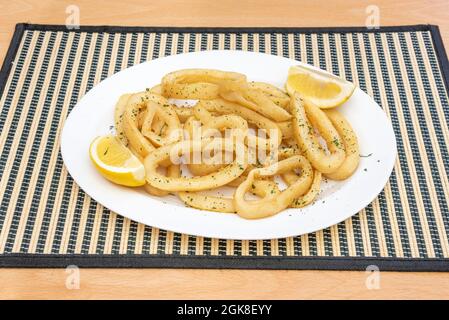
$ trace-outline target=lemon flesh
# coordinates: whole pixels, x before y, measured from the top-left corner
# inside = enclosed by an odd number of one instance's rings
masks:
[[[107,179],[117,184],[128,186],[140,186],[145,184],[145,170],[143,165],[136,156],[133,155],[130,150],[119,141],[117,137],[110,135],[95,138],[95,140],[91,143],[89,154],[90,152],[90,157],[97,170]]]
[[[324,71],[315,69],[309,66],[299,65],[301,66],[294,66],[290,68],[286,85],[287,92],[291,95],[297,92],[307,101],[308,101],[323,109],[336,107],[347,101],[352,94],[355,88],[354,84],[336,76],[328,73]]]

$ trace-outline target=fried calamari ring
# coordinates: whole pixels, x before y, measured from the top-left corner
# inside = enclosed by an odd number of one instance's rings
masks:
[[[198,192],[178,192],[178,197],[188,206],[203,210],[230,213],[234,213],[236,212],[232,198],[228,198],[220,196],[214,196],[202,194]],[[252,186],[251,191],[252,193],[261,197],[273,197],[280,192],[275,182],[267,180],[256,180]],[[171,166],[169,169],[169,176],[174,177],[180,177],[180,166]],[[277,191],[268,193],[267,190],[274,190]]]
[[[124,112],[122,126],[124,134],[128,142],[128,146],[131,147],[143,158],[149,153],[154,150],[154,146],[150,142],[142,133],[140,130],[143,124],[144,118],[147,112],[147,106],[148,102],[155,103],[169,110],[172,110],[168,100],[158,94],[152,93],[148,88],[148,90],[134,94],[129,98]],[[175,117],[177,116],[174,111],[169,112]]]
[[[187,165],[192,174],[196,176],[203,176],[211,173],[216,171],[224,166],[225,165],[220,163],[218,164],[192,163],[191,163],[187,164]],[[190,140],[195,139],[201,139],[201,137],[196,137],[194,133],[194,124],[195,118],[196,117],[192,116],[185,122],[184,126],[184,130],[188,133],[188,137]]]
[[[247,137],[248,127],[247,122],[242,117],[233,114],[229,115],[225,115],[214,117],[200,102],[197,105],[193,107],[195,118],[199,120],[203,124],[202,129],[202,138],[219,133],[220,130],[229,129],[236,130],[236,136],[240,136],[243,144],[244,137]],[[223,164],[206,164],[203,163],[199,164],[189,164],[188,167],[194,174],[202,176],[208,174],[217,170],[223,166]],[[190,134],[191,138],[193,138],[193,119],[189,119],[185,124],[185,128]]]
[[[197,141],[187,140],[158,148],[147,156],[144,161],[147,182],[158,189],[169,191],[199,191],[216,188],[225,185],[239,176],[243,173],[247,166],[246,156],[240,157],[237,154],[233,162],[213,173],[204,176],[188,178],[186,177],[173,178],[165,176],[157,172],[157,168],[160,163],[172,157],[179,157],[180,155],[193,152],[194,148],[199,146],[202,150],[208,147],[220,147],[229,142],[221,138],[216,138],[212,140]],[[235,144],[235,150],[239,151],[246,155],[246,147],[242,144],[238,146]]]
[[[320,188],[322,175],[318,170],[314,170],[314,174],[313,181],[311,185],[309,190],[303,195],[297,198],[291,203],[290,208],[299,208],[304,207],[309,204],[313,202],[320,192]],[[297,174],[292,171],[285,173],[281,175],[283,180],[288,184],[286,185],[291,185],[296,182],[298,178]]]
[[[172,98],[185,99],[213,99],[218,97],[220,93],[231,91],[239,91],[247,87],[246,76],[242,74],[234,72],[228,72],[211,69],[184,69],[169,73],[163,77],[161,83],[163,96]]]
[[[194,176],[204,176],[209,174],[215,172],[224,166],[223,164],[206,164],[202,163],[200,164],[188,164],[188,167],[191,172]]]
[[[289,147],[281,147],[278,151],[278,158],[282,160],[293,156],[301,154],[297,148]]]
[[[199,120],[202,124],[205,132],[208,129],[214,129],[218,130],[231,129],[241,130],[240,135],[246,136],[248,132],[248,124],[246,120],[239,116],[234,114],[227,114],[219,116],[213,116],[203,105],[200,100],[193,108],[195,118]],[[202,133],[206,135],[206,132]]]
[[[158,189],[154,187],[147,183],[144,186],[144,190],[148,193],[152,195],[160,197],[168,195],[170,193],[167,191]],[[141,155],[134,150],[131,146],[128,146],[128,148],[143,164],[144,159]],[[166,166],[167,166],[166,162],[161,165]]]
[[[114,114],[114,122],[116,131],[116,135],[123,144],[127,146],[128,142],[123,129],[123,118],[127,103],[132,94],[123,94],[119,99],[117,103],[116,104]]]
[[[287,110],[289,110],[290,98],[287,93],[275,86],[268,83],[260,82],[250,82],[249,81],[248,86],[253,89],[256,89],[262,92],[271,100],[277,105]]]
[[[184,107],[175,105],[173,108],[177,114],[181,122],[184,123],[191,117],[194,116],[193,107],[185,106]],[[212,107],[207,104],[203,104],[205,108],[209,111],[216,111],[212,109]],[[202,100],[205,101],[210,101],[208,100]]]
[[[153,119],[151,126],[151,130],[160,136],[165,135],[166,135],[167,129],[167,125],[156,113]]]
[[[248,146],[248,150],[251,151],[257,148],[260,153],[266,155],[267,151],[270,151],[268,155],[269,156],[265,162],[269,161],[273,162],[280,142],[281,137],[277,134],[279,131],[274,123],[273,125],[275,129],[274,133],[270,131],[270,135],[274,137],[274,139],[266,139],[266,138],[248,134],[248,125],[246,120],[238,115],[234,114],[225,114],[221,116],[214,116],[205,108],[204,104],[201,100],[197,105],[193,107],[195,116],[199,120],[203,123],[204,135],[207,136],[208,129],[216,129],[211,133],[216,133],[216,130],[231,129],[231,135],[236,137],[240,136]],[[191,166],[194,170],[201,169],[205,172],[214,170],[211,168],[202,168],[200,164],[199,166]],[[254,152],[249,155],[254,155],[253,159],[257,160]],[[248,116],[248,114],[244,111],[242,113]],[[260,123],[261,119],[255,122]],[[212,109],[209,103],[209,109]],[[253,112],[251,110],[245,109],[248,111]]]
[[[218,85],[211,83],[193,83],[189,84],[169,83],[165,83],[162,88],[163,88],[163,96],[171,98],[180,99],[213,99],[219,96],[220,89]]]
[[[236,213],[234,202],[232,198],[227,198],[218,196],[214,196],[206,195],[195,192],[179,192],[178,195],[181,200],[187,205],[198,209],[212,211],[228,213]],[[265,198],[270,199],[274,197],[280,192],[277,186],[274,182],[270,181],[260,180],[255,180],[252,186],[251,192],[256,195]],[[272,192],[268,193],[269,190],[274,190],[277,192]]]
[[[160,197],[168,195],[170,193],[167,191],[158,189],[154,187],[147,183],[143,186],[146,192],[152,195]],[[133,147],[128,147],[133,154],[142,162],[145,160],[136,152],[136,151],[131,148]]]
[[[162,197],[167,196],[169,193],[169,191],[163,190],[156,188],[151,185],[147,183],[144,186],[144,190],[148,193],[155,196]],[[175,176],[175,172],[176,168],[174,167],[180,167],[175,165],[170,165],[169,167],[168,165],[166,171],[168,176],[172,177]]]
[[[156,196],[161,197],[166,196],[170,193],[168,191],[159,189],[154,187],[151,185],[147,183],[144,186],[144,190],[148,193],[154,196]]]
[[[195,192],[178,192],[178,196],[187,206],[203,210],[213,211],[227,213],[235,213],[235,210],[232,199],[223,197],[217,196],[206,195]]]
[[[235,114],[245,119],[248,123],[253,125],[260,129],[265,130],[265,131],[269,137],[274,137],[274,148],[280,145],[282,138],[282,134],[276,123],[256,112],[252,110],[235,103],[230,102],[223,99],[215,99],[211,100],[200,101],[201,105],[208,111],[213,111],[219,114]],[[272,142],[268,139],[251,135],[248,135],[248,145],[255,146],[264,145],[267,150],[270,150]],[[255,141],[249,141],[253,139]]]
[[[264,94],[260,91],[255,89],[249,89],[242,91],[230,91],[221,93],[221,97],[228,101],[235,102],[241,105],[259,113],[268,118],[277,122],[285,121],[292,118],[291,114],[281,107],[277,105]]]
[[[128,99],[128,103],[124,112],[122,125],[124,133],[128,142],[129,147],[130,147],[143,158],[150,153],[155,149],[153,145],[143,136],[139,129],[138,117],[143,108],[142,104],[143,94],[134,94]]]
[[[296,155],[264,168],[258,168],[253,170],[248,174],[248,178],[238,187],[234,195],[234,204],[238,214],[243,218],[252,219],[268,217],[273,215],[285,209],[297,198],[308,191],[313,180],[313,170],[308,160],[304,156]],[[289,171],[296,169],[301,169],[301,174],[296,182],[272,198],[268,199],[266,198],[258,200],[245,200],[245,193],[249,190],[254,181],[258,178],[271,176]]]
[[[323,173],[331,173],[337,170],[342,164],[345,158],[345,151],[342,139],[330,120],[322,110],[311,104],[304,104],[298,93],[295,93],[291,100],[291,107],[294,117],[293,127],[296,140],[301,150],[311,163],[313,167]],[[320,144],[317,137],[315,136],[314,127],[318,130],[320,134],[326,142],[330,154],[327,154],[325,150]]]
[[[193,116],[193,108],[189,107],[184,107],[174,106],[173,108],[175,111],[179,119],[182,123],[186,122],[188,119],[189,118]]]
[[[289,120],[289,121],[280,122],[276,123],[282,134],[282,139],[289,139],[293,137],[293,121]]]
[[[144,118],[141,130],[142,134],[150,140],[154,145],[158,147],[164,145],[173,143],[181,140],[182,138],[181,124],[177,115],[170,105],[167,104],[163,106],[153,101],[147,101],[146,115]],[[152,130],[153,121],[156,115],[162,122],[166,124],[166,132],[163,137],[161,133],[162,132],[156,133]],[[162,131],[163,126],[160,130]]]
[[[226,185],[226,186],[233,187],[237,187],[246,180],[247,176],[247,174],[243,173],[245,174],[243,174],[237,178]]]
[[[162,88],[161,84],[157,84],[159,85],[156,85],[149,89],[150,92],[153,93],[163,96],[162,93]]]
[[[358,141],[357,137],[348,121],[344,117],[341,113],[334,109],[329,109],[324,111],[342,138],[345,147],[346,157],[343,163],[336,171],[324,175],[328,178],[335,180],[343,180],[351,176],[357,168],[359,163],[360,158]]]
[[[219,130],[230,129],[238,130],[237,135],[242,136],[242,142],[248,131],[248,126],[246,121],[242,118],[236,115],[226,115],[215,117],[210,114],[201,104],[198,104],[193,108],[195,117],[203,124],[201,132],[202,137],[195,137],[193,125],[195,118],[190,118],[185,122],[184,128],[190,136],[190,139],[200,139],[208,136],[217,134]],[[194,175],[203,176],[216,171],[224,165],[222,164],[216,164],[192,163],[187,165]]]

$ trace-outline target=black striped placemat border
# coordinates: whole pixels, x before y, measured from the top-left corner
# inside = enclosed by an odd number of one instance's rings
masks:
[[[382,270],[415,271],[449,271],[449,260],[442,258],[397,258],[375,257],[343,257],[305,256],[299,257],[273,256],[269,257],[257,256],[205,256],[145,255],[124,254],[116,255],[39,254],[12,253],[0,255],[0,267],[63,267],[73,264],[83,267],[145,267],[200,268],[287,269],[363,270],[369,265],[376,265]],[[131,27],[97,26],[83,26],[77,30],[69,30],[73,32],[106,32],[110,33],[135,32],[165,32],[226,33],[230,32],[253,33],[289,33],[293,32],[310,33],[340,33],[361,32],[365,33],[380,32],[430,31],[438,62],[446,84],[446,89],[449,93],[449,65],[441,37],[437,26],[427,25],[419,25],[415,26],[402,26],[382,27],[378,30],[368,30],[362,27],[324,28],[195,28],[183,27],[179,28],[165,27]],[[18,24],[0,72],[0,96],[2,95],[4,87],[21,40],[25,30],[54,31],[68,31],[64,26],[23,24]]]

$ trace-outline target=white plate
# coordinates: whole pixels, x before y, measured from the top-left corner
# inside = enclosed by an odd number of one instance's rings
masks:
[[[115,104],[121,94],[140,91],[157,84],[163,75],[176,69],[191,68],[212,68],[240,72],[246,74],[249,80],[265,81],[283,88],[289,66],[300,64],[298,61],[260,53],[236,51],[205,51],[171,56],[143,63],[124,70],[104,80],[87,93],[78,103],[71,112],[65,123],[61,139],[61,149],[63,158],[68,171],[81,188],[94,199],[111,210],[132,220],[163,229],[194,235],[227,239],[268,239],[299,235],[316,231],[338,223],[352,216],[369,204],[383,188],[391,173],[396,158],[396,143],[391,123],[379,105],[370,97],[357,87],[353,95],[340,109],[350,122],[358,136],[361,151],[361,155],[372,155],[361,159],[360,164],[353,176],[345,181],[322,183],[323,190],[315,204],[302,209],[289,209],[269,218],[254,220],[244,220],[237,215],[203,211],[186,207],[174,196],[159,198],[150,196],[142,190],[122,187],[109,182],[96,171],[89,158],[88,151],[90,143],[95,137],[111,132],[110,128],[113,124],[113,112]]]

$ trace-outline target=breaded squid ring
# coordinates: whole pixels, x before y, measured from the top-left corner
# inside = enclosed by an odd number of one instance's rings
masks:
[[[131,147],[143,158],[149,153],[154,150],[154,146],[150,143],[140,131],[139,119],[143,120],[142,116],[148,101],[152,101],[161,105],[169,106],[167,99],[157,94],[151,93],[149,89],[132,95],[129,97],[123,116],[122,128],[125,136],[128,142],[128,147]]]
[[[153,145],[143,136],[139,129],[138,124],[138,116],[142,109],[141,101],[141,94],[136,94],[129,97],[128,104],[123,115],[123,120],[122,124],[124,133],[130,147],[143,158],[150,153],[155,149]]]
[[[269,137],[275,135],[276,141],[274,147],[276,147],[280,145],[282,138],[282,133],[276,123],[271,120],[252,110],[244,107],[236,103],[230,102],[223,99],[215,99],[211,100],[200,101],[201,105],[208,111],[213,111],[219,114],[235,114],[245,119],[248,123],[253,125],[260,129],[265,130],[265,131]],[[252,135],[247,138],[256,140],[253,142],[249,142],[249,145],[265,145],[266,150],[270,150],[271,146],[270,140],[262,137],[252,136]]]
[[[298,149],[291,147],[282,147],[278,149],[278,153],[277,158],[281,160],[284,159],[297,155],[300,155],[300,153]]]
[[[262,218],[271,216],[285,209],[297,198],[308,191],[313,180],[313,170],[308,160],[304,156],[297,155],[263,168],[259,168],[251,170],[247,178],[237,189],[234,195],[234,204],[238,215],[244,218],[251,219]],[[268,199],[266,198],[258,200],[246,200],[245,195],[255,180],[260,177],[267,177],[286,172],[295,169],[301,169],[301,174],[296,182],[272,198]]]
[[[238,129],[242,131],[241,134],[246,137],[248,129],[248,124],[246,120],[239,116],[234,114],[227,114],[219,116],[214,116],[205,108],[201,102],[200,102],[193,107],[194,115],[202,124],[204,128],[204,130],[211,129],[221,130],[226,129]]]
[[[153,93],[163,96],[162,93],[162,88],[161,84],[158,84],[154,86],[149,89],[150,92]]]
[[[174,106],[173,108],[175,111],[179,119],[182,123],[185,123],[188,119],[189,118],[193,116],[193,108],[189,107],[184,107]]]
[[[221,163],[217,164],[195,163],[189,163],[187,165],[189,169],[194,176],[202,176],[215,172],[224,166],[225,165]],[[196,117],[192,116],[185,122],[184,126],[184,130],[188,133],[189,137],[189,139],[193,139],[195,138],[193,132],[193,120],[194,122]]]
[[[289,207],[294,208],[299,208],[304,207],[309,204],[313,202],[318,195],[320,191],[320,187],[321,183],[322,175],[318,170],[314,170],[314,174],[313,181],[311,185],[309,190],[303,195],[297,198],[293,201]],[[291,185],[297,181],[298,177],[293,171],[285,173],[281,175],[283,180],[288,184],[286,185]]]
[[[194,164],[192,163],[187,165],[191,173],[195,176],[204,176],[209,174],[215,172],[224,166],[223,164],[203,164],[205,163],[198,164]]]
[[[203,137],[209,133],[217,133],[217,131],[225,129],[235,129],[241,131],[237,133],[243,137],[247,137],[248,127],[247,121],[237,115],[226,115],[215,117],[210,114],[201,104],[198,104],[193,107],[195,118],[203,124],[201,134],[202,132]],[[205,164],[203,163],[197,164],[192,163],[187,165],[194,175],[203,176],[216,171],[224,165],[222,164]],[[185,122],[184,128],[190,136],[190,139],[193,139],[193,124],[194,118],[190,118]],[[218,130],[211,132],[209,129]]]
[[[337,170],[342,164],[345,158],[345,151],[343,142],[339,134],[323,111],[317,107],[311,104],[304,104],[298,93],[295,93],[291,100],[291,107],[294,117],[293,127],[296,140],[301,150],[311,163],[313,167],[323,173],[331,173]],[[319,142],[314,132],[314,126],[326,142],[330,154],[327,154]]]
[[[182,134],[181,125],[178,117],[174,110],[167,104],[163,106],[159,104],[152,101],[147,101],[147,110],[145,118],[144,118],[141,130],[142,134],[150,140],[157,147],[179,141],[182,139]],[[153,118],[157,115],[161,121],[167,125],[166,134],[163,136],[159,134],[152,131]]]
[[[217,98],[220,93],[225,92],[246,89],[247,85],[246,80],[246,76],[242,74],[234,72],[228,72],[211,69],[184,69],[169,73],[162,78],[161,84],[163,96],[172,98],[185,99],[212,99]]]
[[[147,183],[144,186],[144,190],[148,193],[152,195],[160,197],[166,196],[170,193],[168,191],[159,189],[154,187],[151,185]]]
[[[199,191],[216,188],[225,185],[239,176],[244,172],[247,166],[246,157],[241,158],[236,155],[235,160],[231,163],[213,173],[204,176],[188,178],[186,177],[173,178],[165,176],[157,172],[157,168],[161,162],[170,159],[170,156],[178,156],[186,153],[193,152],[194,148],[200,147],[202,149],[213,144],[219,144],[223,145],[227,143],[226,139],[216,138],[212,140],[195,141],[189,140],[182,141],[174,144],[161,147],[152,152],[145,158],[144,163],[146,174],[146,181],[154,187],[162,190],[171,191]],[[244,155],[248,154],[246,148],[243,144],[236,147],[242,151]]]
[[[272,157],[269,159],[274,159],[274,156],[278,149],[281,137],[278,135],[279,131],[274,123],[270,122],[274,127],[274,132],[270,131],[270,135],[274,136],[274,139],[268,139],[253,135],[248,135],[248,124],[246,120],[238,115],[234,114],[226,114],[219,116],[213,116],[207,109],[214,109],[218,107],[211,108],[211,104],[217,104],[214,102],[206,102],[200,101],[197,105],[193,107],[195,117],[203,123],[204,133],[206,134],[208,129],[214,129],[218,130],[227,129],[238,130],[237,134],[233,133],[235,135],[239,135],[244,137],[244,142],[253,150],[257,147],[260,152],[273,151],[268,154]],[[204,173],[215,171],[214,167],[201,164],[199,165],[189,165],[189,168],[198,173],[201,171]],[[247,112],[255,113],[247,108],[246,111],[240,110],[241,114],[248,116],[252,116]],[[262,126],[263,120],[256,116],[255,119],[257,119],[255,122]],[[187,121],[185,127],[189,129],[191,121]],[[209,107],[205,107],[206,103]]]
[[[335,180],[343,180],[351,176],[357,168],[359,163],[360,158],[358,140],[356,135],[348,121],[344,117],[341,113],[334,109],[328,109],[324,111],[342,138],[345,147],[346,157],[343,163],[336,171],[324,175],[328,178]]]
[[[152,195],[160,197],[168,195],[170,193],[167,191],[158,189],[154,187],[147,183],[143,186],[146,192]],[[142,163],[144,160],[145,159],[130,146],[128,147],[130,150]],[[161,165],[166,166],[168,165],[163,163],[163,164]]]
[[[293,137],[293,122],[292,120],[288,120],[290,121],[278,122],[276,123],[282,134],[282,139],[289,139]]]
[[[248,89],[243,91],[230,91],[221,93],[221,97],[228,101],[235,102],[241,105],[259,113],[268,118],[277,122],[285,121],[292,118],[291,114],[281,107],[277,105],[272,101],[263,93],[258,90],[254,89]]]
[[[178,192],[178,197],[188,206],[203,210],[230,213],[234,213],[236,212],[232,198],[228,198],[217,196],[206,195],[196,192]],[[279,191],[278,187],[273,181],[265,180],[256,180],[251,189],[252,193],[261,197],[274,197]],[[169,169],[169,176],[174,177],[180,177],[180,166],[171,166]],[[267,193],[267,190],[276,190],[276,193]]]
[[[157,134],[161,136],[165,134],[166,133],[167,125],[158,115],[159,114],[155,114],[152,120],[151,126],[151,130]],[[143,126],[143,123],[142,124]]]
[[[233,114],[229,115],[224,115],[216,117],[211,115],[201,103],[199,103],[193,107],[195,118],[203,124],[202,129],[202,135],[208,135],[208,129],[213,129],[218,130],[229,129],[240,130],[239,135],[246,138],[248,131],[248,124],[242,117]],[[202,176],[213,172],[224,166],[221,164],[205,164],[189,164],[188,166],[194,175]],[[191,120],[186,122],[185,128],[191,135],[192,138],[193,131],[191,127]]]
[[[178,192],[178,196],[187,206],[203,210],[213,211],[227,213],[235,213],[235,210],[232,199],[216,196],[207,195],[201,194],[197,192]]]
[[[193,107],[189,107],[187,106],[183,107],[174,105],[173,108],[177,114],[179,119],[182,123],[185,123],[190,117],[194,116]],[[209,111],[214,111],[211,106],[207,104],[203,104],[205,108]],[[209,100],[201,100],[204,102]],[[213,101],[216,99],[214,99],[210,100]]]
[[[286,92],[275,86],[268,83],[262,82],[250,82],[249,81],[248,86],[253,89],[256,89],[262,92],[272,101],[279,106],[287,110],[289,110],[290,98]]]
[[[124,132],[123,127],[123,118],[127,103],[132,94],[124,94],[122,95],[121,95],[117,103],[116,104],[114,114],[114,121],[116,133],[116,135],[123,144],[126,145],[128,144],[128,141]]]
[[[165,83],[162,88],[163,88],[162,95],[169,98],[182,99],[216,99],[219,95],[220,89],[218,85],[211,83],[192,83],[188,84],[180,83]]]

